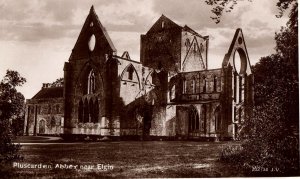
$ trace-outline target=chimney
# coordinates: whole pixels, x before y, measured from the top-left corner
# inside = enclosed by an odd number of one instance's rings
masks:
[[[43,88],[49,88],[50,87],[50,83],[43,83],[42,89]]]

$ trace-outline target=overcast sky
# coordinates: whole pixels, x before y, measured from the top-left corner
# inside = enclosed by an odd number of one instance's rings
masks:
[[[220,68],[224,56],[228,49],[234,34],[236,28],[242,28],[251,63],[254,64],[258,61],[260,57],[268,55],[274,52],[275,43],[274,38],[275,32],[279,31],[281,26],[285,26],[287,19],[287,15],[279,19],[275,17],[278,11],[274,0],[253,0],[252,3],[245,0],[236,6],[233,12],[224,14],[219,24],[215,24],[210,18],[212,15],[211,8],[204,3],[204,0],[100,0],[96,1],[86,0],[19,0],[15,1],[7,0],[0,0],[0,80],[5,75],[6,69],[17,70],[21,75],[27,79],[27,83],[19,89],[24,95],[26,99],[33,97],[41,88],[42,83],[50,83],[63,76],[63,68],[64,62],[68,61],[71,51],[74,46],[83,24],[89,12],[90,7],[93,5],[101,23],[105,26],[117,50],[118,55],[122,55],[123,51],[128,51],[132,59],[139,61],[140,49],[140,34],[145,34],[157,19],[163,14],[182,26],[186,24],[202,35],[209,35],[210,40],[208,58],[208,68]]]

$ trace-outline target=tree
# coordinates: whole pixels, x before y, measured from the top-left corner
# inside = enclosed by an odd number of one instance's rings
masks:
[[[289,64],[290,64],[292,68],[294,65],[293,72],[294,73],[298,75],[298,47],[298,9],[297,2],[292,8],[290,13],[289,16],[289,20],[287,23],[287,27],[282,27],[279,33],[276,33],[275,37],[276,43],[276,52]]]
[[[293,66],[289,65],[280,55],[276,54],[261,58],[260,62],[254,66],[253,71],[256,80],[255,83],[255,102],[254,115],[245,121],[242,136],[243,141],[241,154],[243,165],[249,168],[255,166],[259,166],[270,169],[275,168],[280,171],[273,173],[268,173],[275,176],[279,174],[288,175],[297,175],[299,171],[299,152],[298,147],[299,145],[297,133],[299,129],[298,123],[299,118],[298,89],[298,80],[294,78]]]
[[[205,0],[206,4],[213,7],[212,12],[215,16],[211,17],[216,23],[219,23],[223,14],[224,10],[227,13],[231,12],[238,3],[239,2],[243,1],[241,0]],[[296,5],[297,7],[297,0],[278,0],[276,4],[279,10],[279,14],[275,17],[282,17],[283,13],[292,6],[294,8]],[[251,2],[254,0],[249,0],[247,1]]]
[[[261,58],[259,62],[253,67],[253,71],[255,79],[255,104],[252,117],[245,120],[243,124],[243,129],[240,134],[242,144],[238,151],[232,146],[222,151],[221,160],[227,162],[232,163],[240,169],[244,169],[249,172],[250,171],[249,175],[257,175],[276,176],[281,175],[288,176],[299,175],[299,119],[299,93],[298,78],[294,78],[295,76],[294,66],[289,64],[280,54],[274,54],[269,56]],[[253,168],[258,166],[268,170],[268,172],[252,172]],[[270,172],[273,168],[277,172]]]
[[[243,143],[238,151],[234,148],[228,148],[223,151],[221,159],[224,161],[231,162],[241,168],[247,169],[251,171],[253,167],[258,166],[268,170],[268,172],[257,172],[258,175],[269,175],[277,176],[281,174],[286,176],[299,175],[299,90],[298,67],[298,15],[297,17],[298,7],[296,2],[292,8],[289,16],[290,18],[286,27],[283,27],[280,32],[275,34],[276,46],[276,53],[260,59],[259,62],[252,67],[255,81],[255,100],[254,113],[252,117],[244,121],[243,125],[243,129],[240,134]],[[281,1],[283,10],[294,1]],[[272,168],[276,172],[271,172]],[[249,175],[254,175],[254,172]]]
[[[56,78],[56,81],[55,81],[49,85],[52,87],[56,87],[65,85],[64,84],[64,78],[58,78],[57,80]]]
[[[18,154],[18,149],[19,151],[20,146],[12,143],[12,133],[11,128],[10,121],[18,119],[22,117],[24,106],[24,97],[21,93],[16,90],[16,87],[23,85],[26,81],[26,79],[20,76],[18,72],[10,70],[7,70],[6,74],[3,79],[0,83],[0,169],[1,173],[6,167],[7,169],[7,164],[21,158]]]

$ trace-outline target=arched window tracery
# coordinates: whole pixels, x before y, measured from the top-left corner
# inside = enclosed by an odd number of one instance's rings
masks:
[[[207,84],[206,77],[204,76],[202,77],[202,81],[203,87],[202,88],[202,92],[205,93],[207,92]]]
[[[197,110],[196,111],[195,107],[191,106],[191,108],[189,110],[189,131],[192,132],[199,130],[199,116]]]
[[[94,70],[91,70],[88,76],[88,94],[93,94],[95,91],[96,85],[95,80],[96,82],[95,78],[95,75]]]
[[[84,118],[84,123],[90,122],[89,121],[89,108],[88,101],[89,100],[85,99],[84,104],[84,110],[83,114]]]
[[[195,94],[196,92],[196,79],[197,78],[193,77],[192,82],[192,93]]]
[[[217,107],[214,114],[215,115],[214,119],[215,117],[215,131],[217,132],[221,130],[221,118],[220,107]]]
[[[99,103],[98,99],[93,97],[88,100],[87,98],[80,100],[78,106],[78,122],[81,123],[86,123],[90,122],[94,123],[98,123],[99,116],[99,112],[100,106],[99,108]]]
[[[83,104],[82,100],[80,100],[78,108],[78,122],[83,122]]]
[[[183,84],[183,94],[186,94],[187,90],[187,82],[185,78],[181,81],[183,82],[182,86]]]
[[[217,76],[214,76],[213,79],[213,91],[216,92],[217,90]]]
[[[200,130],[205,132],[206,131],[206,127],[204,126],[206,126],[206,122],[207,110],[206,105],[202,105],[201,110],[200,125]]]
[[[98,122],[99,118],[99,103],[97,98],[94,103],[94,112],[93,116],[94,114],[94,118],[93,122],[96,123]]]
[[[133,76],[134,70],[133,66],[129,66],[127,70],[128,74],[128,78],[129,80],[133,80]]]

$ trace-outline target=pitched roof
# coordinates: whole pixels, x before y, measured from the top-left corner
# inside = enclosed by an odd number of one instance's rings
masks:
[[[162,21],[163,23],[163,21],[168,23],[169,28],[178,28],[189,32],[202,38],[207,39],[208,39],[208,36],[203,36],[201,35],[197,32],[189,27],[190,26],[184,25],[183,27],[179,25],[173,21],[169,18],[162,14],[161,16],[148,31],[147,33],[154,31],[156,31],[153,29],[157,28],[158,24],[161,24]],[[162,25],[158,25],[160,26]]]
[[[196,35],[202,38],[207,39],[208,39],[209,36],[203,36],[201,35],[197,32],[189,27],[190,26],[185,25],[183,28],[183,30],[185,30],[193,34],[194,35]]]
[[[63,98],[63,89],[65,88],[61,87],[51,87],[49,88],[43,88],[31,99],[43,99],[47,98],[45,99],[52,98]]]
[[[244,37],[241,28],[237,28],[236,31],[230,46],[228,51],[225,55],[223,60],[222,65],[223,66],[225,67],[229,65],[229,64],[234,65],[234,56],[236,51],[238,51],[238,53],[240,56],[241,60],[244,60],[245,65],[244,67],[247,74],[252,74],[251,66],[248,54]]]
[[[91,17],[92,15],[96,20],[100,27],[105,37],[113,51],[116,51],[116,49],[113,43],[112,42],[112,41],[107,32],[105,28],[101,23],[99,19],[99,18],[96,13],[93,4],[90,10]]]
[[[164,15],[162,14],[160,18],[156,21],[148,31],[147,34],[154,32],[155,32],[159,29],[161,29],[162,23],[163,22],[168,24],[167,27],[163,27],[169,29],[179,28],[177,29],[182,29],[182,27],[177,24],[173,21]]]
[[[125,59],[131,60],[130,56],[129,55],[128,51],[125,51],[121,57],[123,58],[127,58]]]
[[[80,40],[84,33],[85,33],[85,29],[89,27],[90,22],[94,22],[93,21],[97,24],[93,24],[100,28],[101,32],[102,31],[105,38],[107,42],[112,50],[112,51],[116,52],[117,51],[114,45],[105,28],[101,23],[95,11],[94,6],[91,6],[90,11],[87,17],[79,35],[75,44],[75,45],[74,49],[76,47],[78,43],[81,43]]]

